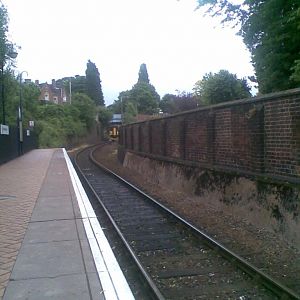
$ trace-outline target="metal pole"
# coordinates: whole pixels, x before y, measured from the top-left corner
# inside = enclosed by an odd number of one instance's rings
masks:
[[[70,105],[72,102],[72,90],[71,77],[69,83],[69,87],[70,101]]]
[[[28,77],[28,73],[25,71],[24,71],[19,74],[20,96],[19,103],[19,153],[20,155],[23,154],[23,113],[22,92],[22,74],[25,73],[26,73]]]
[[[22,155],[23,151],[23,134],[22,113],[22,86],[21,88],[22,80],[22,73],[20,73],[19,80],[19,103],[18,116],[19,138],[19,155]]]
[[[3,66],[3,62],[1,62],[1,92],[2,108],[2,121],[4,126],[6,124],[5,115],[5,107],[4,90],[4,75]]]
[[[20,114],[20,118],[22,121],[22,73],[20,73],[19,82],[19,88],[20,86],[19,95],[19,100]]]
[[[123,98],[122,96],[120,97],[121,103],[121,123],[123,126],[123,100],[122,102]]]

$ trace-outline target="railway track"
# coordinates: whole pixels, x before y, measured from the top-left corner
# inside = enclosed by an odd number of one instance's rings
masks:
[[[153,293],[157,299],[300,299],[299,296],[272,279],[189,224],[128,183],[98,164],[93,158],[92,149],[85,149],[77,155],[76,160],[77,166],[100,202],[127,248],[130,252]]]

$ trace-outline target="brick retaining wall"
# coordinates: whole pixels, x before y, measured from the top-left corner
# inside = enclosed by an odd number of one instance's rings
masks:
[[[229,102],[222,104],[207,107],[162,118],[126,125],[120,130],[120,144],[127,150],[144,155],[156,156],[163,160],[171,160],[189,164],[193,163],[199,166],[211,168],[220,168],[236,170],[240,172],[252,172],[262,174],[268,174],[292,177],[300,176],[300,89],[296,89],[254,98]]]

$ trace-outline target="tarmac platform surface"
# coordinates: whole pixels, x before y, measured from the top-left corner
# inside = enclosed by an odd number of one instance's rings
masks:
[[[49,149],[45,150],[34,150],[12,161],[0,166],[0,299],[6,300],[27,299],[81,299],[134,299],[133,295],[104,235],[99,223],[75,171],[64,149]]]

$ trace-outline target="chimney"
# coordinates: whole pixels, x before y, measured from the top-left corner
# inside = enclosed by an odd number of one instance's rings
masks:
[[[35,84],[38,85],[39,85],[39,80],[35,80]]]
[[[56,87],[56,83],[55,79],[52,79],[52,87],[56,88],[54,87]]]

